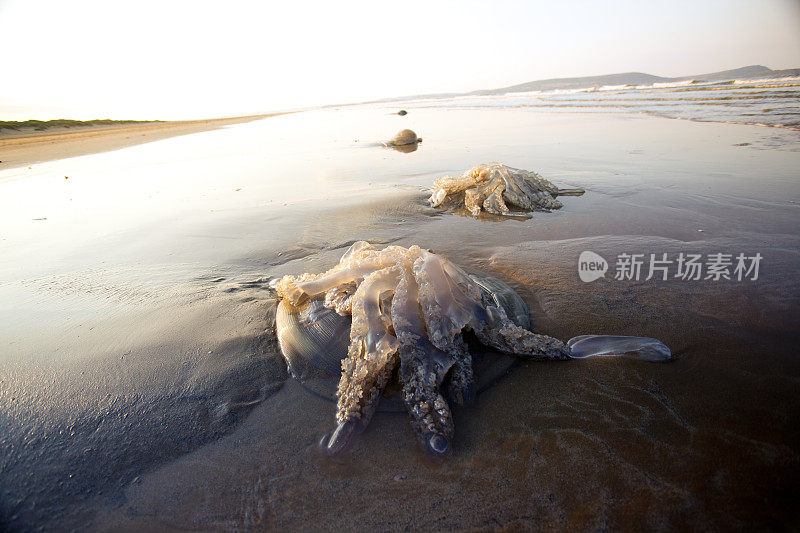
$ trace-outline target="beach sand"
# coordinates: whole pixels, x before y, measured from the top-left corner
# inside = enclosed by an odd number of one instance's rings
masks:
[[[53,160],[109,151],[175,136],[199,132],[274,116],[274,113],[249,116],[188,121],[150,122],[132,124],[102,125],[83,127],[55,127],[36,132],[31,127],[21,131],[0,130],[0,169],[5,169]]]
[[[0,381],[3,474],[0,478],[1,519],[11,528],[126,530],[376,529],[564,530],[790,528],[799,525],[795,504],[800,486],[800,364],[796,355],[800,314],[800,187],[796,176],[800,155],[797,132],[751,126],[692,122],[641,116],[490,110],[419,110],[400,118],[379,105],[286,115],[97,154],[0,171],[0,337],[3,341]],[[316,441],[333,426],[334,404],[310,393],[288,375],[274,338],[274,297],[266,282],[287,273],[319,272],[333,265],[351,242],[357,240],[427,247],[468,268],[509,281],[529,305],[535,330],[564,339],[588,333],[654,336],[668,344],[677,358],[666,365],[615,359],[520,364],[467,408],[456,408],[452,457],[433,463],[420,449],[404,413],[378,413],[342,465],[318,456]],[[435,178],[494,160],[541,173],[562,187],[585,187],[585,196],[564,198],[564,209],[523,220],[476,219],[427,207],[425,189]],[[763,256],[758,280],[614,280],[613,261],[621,254],[731,253]],[[585,284],[577,276],[578,255],[593,250],[613,263],[605,278]],[[426,139],[416,152],[404,154],[377,145],[407,126]]]

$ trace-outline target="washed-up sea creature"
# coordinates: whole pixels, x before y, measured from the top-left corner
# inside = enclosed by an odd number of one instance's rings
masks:
[[[408,129],[404,129],[397,133],[387,144],[395,146],[408,145],[416,144],[422,142],[422,139],[418,137],[416,133],[412,130]]]
[[[399,131],[392,139],[379,143],[384,147],[393,149],[400,152],[409,153],[416,151],[422,140],[413,130],[407,129]]]
[[[286,360],[291,375],[299,381],[304,388],[323,398],[336,401],[338,386],[342,371],[342,362],[347,356],[350,342],[351,318],[349,314],[340,315],[335,308],[325,306],[325,299],[321,296],[297,307],[282,299],[277,307],[276,320],[280,349]],[[478,394],[486,390],[520,361],[478,343],[476,339],[466,336],[472,360],[475,386],[469,395]],[[531,325],[527,305],[511,287],[497,278],[477,273],[468,274],[492,298],[503,308],[510,319],[519,326],[530,329]],[[399,393],[400,385],[395,376],[387,385],[377,408],[379,412],[406,412],[406,407]]]
[[[429,201],[432,207],[442,206],[447,202],[455,204],[463,203],[473,216],[478,216],[481,210],[494,214],[506,216],[527,216],[528,211],[558,209],[564,205],[555,197],[567,195],[582,195],[585,191],[581,189],[561,189],[535,172],[512,168],[500,163],[480,164],[457,177],[446,176],[436,180],[433,185]],[[521,208],[522,212],[509,209],[508,204]]]
[[[341,375],[337,392],[336,428],[320,443],[327,454],[334,455],[345,449],[352,438],[367,426],[390,382],[397,381],[414,430],[429,453],[440,456],[450,450],[454,429],[449,403],[464,404],[474,400],[476,388],[471,354],[461,333],[471,331],[480,342],[506,353],[537,360],[557,360],[571,358],[570,348],[557,338],[534,333],[510,318],[507,309],[516,313],[515,306],[500,301],[508,297],[443,257],[416,246],[389,246],[379,251],[365,241],[358,241],[349,248],[336,266],[319,275],[285,276],[271,284],[281,299],[276,324],[282,351],[291,365],[298,355],[313,358],[337,341],[335,337],[345,334],[342,328],[323,328],[317,331],[322,336],[311,342],[297,328],[304,322],[313,324],[323,308],[335,310],[339,315],[352,317],[347,354],[341,362]],[[594,355],[618,355],[649,360],[668,360],[671,356],[667,347],[654,339],[623,337],[583,336],[578,357]],[[637,346],[643,346],[644,355],[638,353]],[[623,345],[622,351],[614,349],[615,345]],[[288,319],[300,316],[303,320]]]

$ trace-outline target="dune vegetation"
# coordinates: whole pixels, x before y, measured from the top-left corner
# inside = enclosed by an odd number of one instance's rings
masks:
[[[52,128],[60,127],[64,128],[118,125],[132,124],[150,122],[157,122],[155,121],[119,120],[101,119],[96,119],[83,121],[68,119],[56,119],[47,121],[37,120],[15,121],[0,121],[0,130],[7,129],[18,131],[26,129],[33,129],[36,131],[43,131]]]

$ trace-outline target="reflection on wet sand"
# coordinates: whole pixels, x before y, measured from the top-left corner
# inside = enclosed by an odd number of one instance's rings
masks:
[[[419,147],[419,143],[411,143],[413,144],[393,145],[388,146],[396,151],[403,153],[411,153],[416,151]]]

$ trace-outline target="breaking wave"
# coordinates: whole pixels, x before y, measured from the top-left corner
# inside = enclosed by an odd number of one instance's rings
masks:
[[[635,112],[665,117],[704,121],[750,124],[795,129],[800,130],[800,77],[736,79],[717,81],[694,79],[634,86],[622,84],[551,90],[540,90],[489,95],[463,95],[455,97],[428,98],[412,100],[407,103],[409,107],[466,108],[518,108],[583,112]]]

